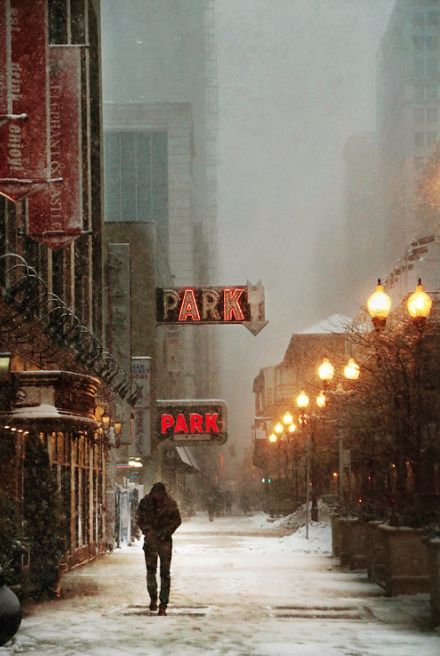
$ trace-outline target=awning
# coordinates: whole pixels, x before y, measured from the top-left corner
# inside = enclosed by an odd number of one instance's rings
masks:
[[[200,471],[200,468],[189,446],[175,446],[176,450],[182,462],[190,467],[196,471]]]

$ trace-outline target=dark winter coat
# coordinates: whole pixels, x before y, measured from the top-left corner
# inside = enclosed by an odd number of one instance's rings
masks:
[[[142,498],[139,504],[137,512],[137,523],[146,538],[165,540],[171,539],[172,535],[181,523],[181,516],[176,501],[165,492],[159,499],[153,497],[152,491]]]

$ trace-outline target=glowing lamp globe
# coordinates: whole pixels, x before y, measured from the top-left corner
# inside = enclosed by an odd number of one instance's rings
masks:
[[[325,407],[326,403],[326,397],[323,391],[321,391],[319,395],[316,398],[316,402],[317,406],[321,409]]]
[[[391,299],[385,291],[380,279],[379,279],[374,293],[369,298],[367,302],[367,308],[376,330],[383,329],[385,325],[391,309]]]
[[[278,422],[274,427],[274,429],[275,433],[279,434],[283,433],[283,429],[284,430],[282,423],[281,425],[281,422]]]
[[[410,317],[416,321],[424,322],[430,314],[432,306],[432,299],[425,291],[420,277],[415,291],[409,297],[407,303],[407,307]]]
[[[297,397],[296,401],[298,408],[303,409],[307,408],[309,404],[309,398],[307,394],[303,391],[301,391],[299,395]]]
[[[320,379],[325,383],[329,383],[332,379],[334,375],[334,368],[333,366],[327,357],[325,357],[322,362],[318,369],[318,374]]]
[[[292,424],[293,420],[293,418],[290,412],[286,412],[283,418],[283,422],[286,426],[290,426]]]
[[[360,374],[360,370],[359,366],[355,361],[353,358],[350,358],[344,368],[344,376],[349,380],[353,380],[353,381],[358,379]]]
[[[278,439],[277,435],[275,433],[271,433],[269,436],[269,442],[274,443],[276,443]]]
[[[296,431],[296,425],[293,423],[291,423],[288,428],[288,432],[292,434],[293,433]]]

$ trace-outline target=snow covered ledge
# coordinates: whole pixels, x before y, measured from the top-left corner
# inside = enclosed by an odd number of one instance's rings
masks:
[[[64,371],[54,371],[39,370],[31,371],[12,372],[8,381],[1,385],[8,388],[3,390],[3,402],[0,411],[0,422],[7,425],[49,430],[57,429],[73,430],[77,429],[93,430],[99,427],[94,415],[96,393],[100,383],[99,379],[86,375]]]

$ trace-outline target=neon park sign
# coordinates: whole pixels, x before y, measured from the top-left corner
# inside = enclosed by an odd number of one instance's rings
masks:
[[[175,442],[188,444],[213,443],[221,444],[227,441],[227,409],[224,401],[216,400],[158,400],[157,405],[157,437],[161,440],[170,439]]]
[[[265,314],[264,289],[261,283],[254,285],[248,282],[247,285],[219,287],[200,287],[156,288],[156,317],[158,323],[185,325],[223,324],[240,324],[246,326],[255,336],[266,325]]]

